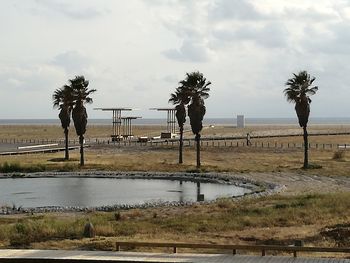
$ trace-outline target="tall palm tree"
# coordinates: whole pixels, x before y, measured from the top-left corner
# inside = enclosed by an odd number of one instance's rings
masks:
[[[184,125],[186,121],[186,110],[185,105],[186,105],[190,102],[190,98],[188,89],[182,85],[177,88],[175,92],[171,94],[169,101],[175,105],[176,116],[179,127],[180,132],[179,147],[179,164],[183,164],[183,137]]]
[[[313,82],[315,81],[315,77],[311,77],[306,71],[302,71],[297,74],[293,73],[294,77],[290,79],[284,84],[288,87],[283,90],[288,102],[295,103],[295,108],[297,115],[300,127],[304,128],[303,129],[304,149],[304,163],[303,168],[306,169],[308,168],[308,138],[307,127],[310,111],[310,106],[311,100],[309,96],[313,95],[317,92],[318,88],[317,86],[312,86]]]
[[[204,116],[206,112],[206,108],[204,104],[204,99],[206,99],[210,96],[208,92],[210,91],[209,85],[211,85],[211,82],[206,80],[203,75],[203,74],[197,71],[198,72],[186,73],[186,78],[179,83],[188,89],[190,97],[190,104],[188,107],[188,114],[190,119],[190,123],[192,131],[195,136],[197,156],[197,168],[201,167],[200,156],[200,141],[201,135],[200,133],[203,127],[202,123]]]
[[[71,114],[73,107],[74,104],[73,99],[73,91],[71,87],[67,85],[55,90],[53,96],[52,95],[53,100],[53,104],[54,108],[56,108],[60,109],[59,115],[58,115],[60,119],[62,128],[64,129],[65,139],[65,159],[69,161],[69,150],[68,139],[69,129],[71,118]]]
[[[71,86],[73,90],[73,94],[75,102],[75,105],[72,112],[72,115],[76,132],[79,137],[80,149],[80,165],[83,166],[84,164],[84,146],[83,148],[84,140],[84,135],[86,131],[87,121],[88,116],[84,104],[93,102],[92,98],[88,96],[96,91],[95,89],[88,90],[89,81],[85,80],[85,76],[76,76],[75,78],[69,81]]]

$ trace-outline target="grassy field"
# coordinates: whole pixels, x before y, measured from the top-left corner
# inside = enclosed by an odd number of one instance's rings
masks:
[[[349,235],[345,236],[338,235],[338,233],[350,233],[350,227],[348,223],[350,217],[350,193],[337,193],[335,194],[321,194],[290,196],[289,197],[278,195],[253,199],[248,198],[240,202],[224,199],[208,205],[195,205],[187,207],[136,209],[111,213],[65,214],[50,214],[0,217],[0,241],[1,247],[16,247],[80,249],[93,249],[114,250],[114,241],[119,240],[197,242],[245,244],[266,244],[291,245],[295,239],[303,239],[308,246],[350,246]],[[95,226],[96,237],[91,239],[83,238],[84,225],[89,221]]]
[[[348,150],[326,149],[310,149],[310,162],[323,167],[319,169],[302,170],[303,150],[294,148],[276,148],[232,147],[203,147],[201,156],[202,158],[202,171],[246,173],[251,172],[292,172],[330,176],[339,175],[348,176],[350,167],[349,156]],[[86,164],[83,169],[115,170],[128,171],[193,171],[196,169],[195,164],[195,149],[187,146],[184,150],[184,164],[180,166],[177,162],[178,158],[178,151],[177,147],[166,146],[162,147],[116,147],[112,145],[97,146],[86,148]],[[71,151],[71,158],[69,162],[62,159],[64,152],[45,154],[19,155],[9,156],[0,156],[0,164],[3,168],[6,163],[16,168],[21,167],[16,171],[40,171],[51,170],[70,171],[80,169],[79,164],[79,150]]]
[[[307,245],[330,246],[350,246],[350,227],[348,223],[350,218],[350,194],[346,188],[342,188],[344,192],[324,193],[328,190],[320,188],[313,192],[306,189],[298,191],[294,186],[292,195],[283,194],[255,199],[248,198],[242,201],[220,200],[213,204],[176,208],[135,209],[113,213],[84,213],[0,216],[0,247],[60,248],[69,249],[114,249],[114,240],[126,240],[200,242],[251,244],[292,244],[294,239],[303,239]],[[350,168],[350,155],[347,150],[314,148],[310,149],[310,162],[316,165],[318,169],[301,170],[303,158],[303,148],[219,147],[202,147],[202,172],[230,172],[250,176],[256,173],[269,173],[271,181],[281,173],[309,176],[341,177],[348,178]],[[184,147],[184,165],[177,164],[178,152],[177,146],[141,147],[119,147],[112,145],[95,145],[86,149],[86,170],[151,171],[195,171],[195,147]],[[82,169],[79,165],[79,151],[71,151],[71,158],[68,162],[63,160],[64,153],[39,154],[10,156],[0,156],[0,170],[5,171],[23,172],[30,171],[77,171]],[[55,126],[33,126],[20,128],[9,126],[0,126],[0,138],[17,138],[36,139],[40,138],[53,139],[62,138],[62,128]],[[270,127],[260,126],[238,130],[231,127],[216,127],[203,130],[203,135],[212,136],[228,136],[238,134],[252,133],[291,132],[301,132],[298,127]],[[350,135],[337,136],[310,136],[310,143],[350,144]],[[89,127],[88,134],[92,138],[102,138],[109,135],[108,126]],[[302,143],[302,137],[275,138],[254,141],[252,142],[289,143]],[[88,219],[95,225],[97,237],[88,239],[82,237],[83,228]],[[348,131],[348,126],[316,126],[309,129],[313,132]],[[152,136],[159,135],[160,127],[148,126],[135,129],[135,134]],[[302,180],[299,185],[304,185]]]

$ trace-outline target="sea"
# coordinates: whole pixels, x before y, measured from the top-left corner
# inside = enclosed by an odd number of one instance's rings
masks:
[[[256,125],[294,125],[298,124],[297,118],[245,118],[245,124],[253,126]],[[0,125],[60,125],[60,119],[0,119]],[[350,117],[316,117],[314,118],[310,118],[309,125],[350,125]],[[202,121],[204,125],[219,125],[236,126],[237,122],[236,118],[206,118]],[[166,125],[166,119],[156,118],[144,118],[133,120],[132,125]],[[111,119],[89,119],[88,121],[89,125],[111,125],[112,121]]]

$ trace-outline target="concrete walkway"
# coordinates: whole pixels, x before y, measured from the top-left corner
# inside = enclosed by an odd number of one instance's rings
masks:
[[[296,258],[285,256],[286,257],[274,256],[252,256],[242,255],[220,254],[191,254],[179,253],[175,254],[157,253],[118,252],[104,251],[77,251],[55,250],[23,250],[5,249],[0,251],[0,262],[84,262],[141,262],[155,262],[159,263],[176,262],[211,263],[294,263],[350,263],[350,259],[310,258],[304,258],[300,257]]]

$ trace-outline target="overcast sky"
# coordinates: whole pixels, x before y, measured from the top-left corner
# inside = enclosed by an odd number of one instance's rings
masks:
[[[90,82],[90,87],[98,90],[93,96],[94,103],[88,107],[89,118],[111,118],[109,113],[92,110],[96,107],[131,107],[140,109],[132,114],[149,118],[162,118],[164,113],[149,111],[150,107],[167,107],[170,94],[187,72],[199,71],[212,82],[210,96],[206,101],[207,117],[231,117],[237,114],[244,114],[248,117],[295,117],[294,106],[286,102],[282,92],[286,81],[295,72],[306,70],[316,78],[315,84],[319,86],[319,91],[312,99],[311,116],[318,117],[350,116],[350,0],[196,0],[0,0],[0,33],[1,37],[0,60],[0,118],[57,118],[58,111],[52,108],[52,93],[76,75],[84,75]]]

